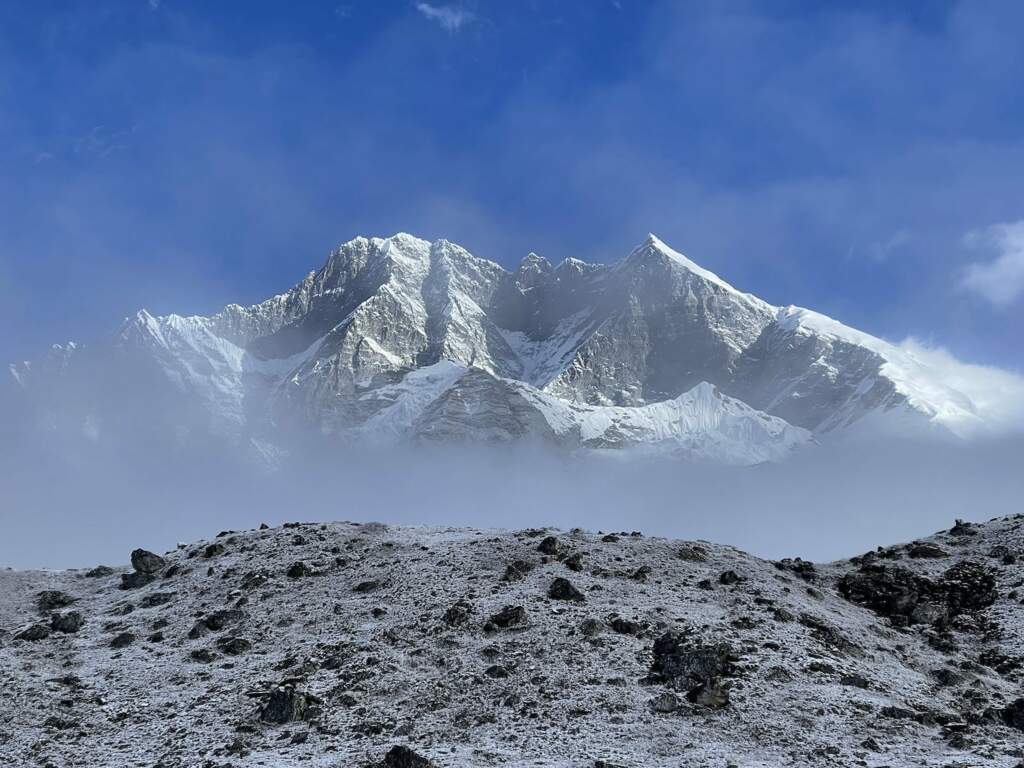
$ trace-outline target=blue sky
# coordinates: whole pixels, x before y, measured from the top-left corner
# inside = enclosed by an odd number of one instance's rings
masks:
[[[1024,4],[1015,2],[724,2],[353,0],[319,3],[142,1],[40,2],[0,4],[0,324],[0,358],[31,357],[49,342],[95,337],[141,306],[156,312],[209,312],[230,301],[251,302],[284,289],[320,263],[331,246],[357,235],[409,231],[429,238],[446,237],[507,266],[533,250],[553,259],[619,260],[650,231],[737,285],[775,303],[807,305],[893,341],[910,336],[947,348],[966,361],[1024,369],[1024,72]]]

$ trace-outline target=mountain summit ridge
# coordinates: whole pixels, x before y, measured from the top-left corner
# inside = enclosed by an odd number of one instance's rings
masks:
[[[357,236],[332,250],[322,265],[284,292],[252,305],[229,304],[211,316],[152,315],[144,309],[125,321],[116,334],[93,345],[58,347],[37,363],[11,366],[11,380],[39,421],[93,439],[118,439],[116,424],[141,420],[180,436],[210,434],[239,443],[276,443],[295,430],[362,440],[383,409],[396,407],[395,399],[412,398],[400,407],[418,414],[395,439],[422,439],[430,435],[501,443],[531,437],[571,448],[652,448],[692,458],[743,464],[783,458],[797,447],[859,425],[885,423],[962,433],[984,422],[970,396],[946,385],[941,376],[910,352],[808,309],[776,306],[738,289],[651,234],[622,261],[609,265],[566,259],[557,265],[531,252],[513,272],[448,240],[428,241],[400,232],[387,238]],[[673,401],[705,384],[722,396],[709,405],[722,410],[713,418],[699,418],[703,434],[673,421],[652,426],[652,406]],[[723,442],[722,417],[742,413],[748,425]],[[590,442],[580,430],[597,419],[616,433]],[[437,368],[436,375],[412,376],[444,363],[460,370]],[[154,402],[174,413],[175,419],[152,412]]]

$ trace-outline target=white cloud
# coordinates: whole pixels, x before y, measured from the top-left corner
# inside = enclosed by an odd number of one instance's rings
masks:
[[[474,14],[453,5],[435,5],[425,2],[416,2],[415,8],[425,17],[440,24],[446,30],[451,33],[457,32],[463,26],[474,20]]]
[[[938,373],[940,378],[945,385],[967,396],[971,401],[978,415],[987,426],[985,432],[1007,433],[1024,431],[1024,375],[998,368],[961,362],[942,347],[932,347],[912,337],[904,340],[899,346]]]
[[[1024,219],[1016,222],[999,224],[969,233],[965,239],[968,246],[974,248],[984,248],[994,250],[997,254],[993,261],[977,262],[970,264],[964,274],[963,286],[981,295],[997,307],[1005,307],[1012,303],[1024,293]]]

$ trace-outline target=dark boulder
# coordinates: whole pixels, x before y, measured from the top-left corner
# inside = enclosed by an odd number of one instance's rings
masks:
[[[129,646],[135,641],[136,637],[132,632],[122,632],[113,638],[110,643],[110,647],[116,649],[121,649]]]
[[[448,626],[455,627],[461,626],[465,624],[469,621],[474,610],[472,604],[464,600],[459,600],[447,609],[444,618],[445,622]]]
[[[655,682],[660,682],[675,690],[686,692],[688,699],[701,706],[716,708],[724,706],[728,703],[728,693],[722,681],[735,673],[735,657],[729,645],[722,643],[707,645],[691,642],[685,633],[677,631],[668,631],[655,641],[653,649],[654,658],[649,679]]]
[[[560,558],[565,556],[565,548],[555,536],[548,536],[541,541],[537,548],[539,552],[553,557]]]
[[[86,578],[100,578],[109,576],[115,573],[114,569],[105,565],[98,565],[85,573]]]
[[[45,639],[50,636],[50,629],[46,624],[38,623],[22,629],[17,632],[13,636],[15,640],[33,642]]]
[[[559,577],[554,580],[549,587],[548,592],[548,596],[553,599],[580,602],[585,601],[585,596],[565,578]]]
[[[130,558],[132,566],[138,573],[154,574],[161,570],[165,565],[165,558],[143,549],[136,549],[131,552]]]
[[[434,763],[405,746],[394,746],[388,751],[383,760],[382,764],[383,768],[434,768]]]
[[[84,619],[80,612],[74,611],[69,611],[62,614],[54,614],[51,618],[51,628],[55,631],[68,634],[78,632],[84,624]]]
[[[36,599],[37,608],[41,612],[46,612],[68,606],[77,601],[76,598],[57,590],[45,590],[37,594]]]
[[[928,542],[916,542],[909,547],[908,554],[911,559],[939,559],[948,557],[948,553],[944,550],[936,545]]]
[[[1001,714],[1003,721],[1009,726],[1024,731],[1024,698],[1018,698],[1003,709]]]
[[[501,580],[507,582],[513,582],[522,580],[533,568],[532,564],[528,562],[520,560],[515,560],[507,565]]]
[[[501,610],[493,615],[488,619],[489,623],[499,628],[506,629],[511,627],[524,625],[527,621],[527,613],[524,607],[520,605],[511,605],[505,607]]]
[[[130,573],[125,573],[121,575],[121,589],[127,590],[140,588],[154,581],[157,577],[153,574],[138,571],[134,571]]]
[[[318,700],[314,697],[298,690],[294,685],[286,684],[274,688],[270,693],[266,703],[260,710],[259,719],[266,723],[281,724],[297,721],[303,721],[315,718],[319,715]]]

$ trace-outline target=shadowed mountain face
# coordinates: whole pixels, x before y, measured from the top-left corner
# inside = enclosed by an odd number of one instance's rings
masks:
[[[796,558],[770,562],[720,544],[601,532],[404,527],[352,523],[306,524],[223,533],[160,555],[135,549],[127,566],[61,571],[0,571],[0,682],[5,697],[0,746],[5,765],[93,765],[223,766],[595,766],[846,766],[963,765],[1007,768],[1018,764],[1024,720],[1021,580],[1024,575],[1024,516],[960,524],[931,537],[822,565]]]
[[[176,441],[224,441],[268,456],[310,433],[342,441],[435,439],[494,442],[535,439],[575,448],[635,448],[741,464],[780,459],[816,434],[835,433],[853,425],[886,422],[959,432],[982,422],[973,403],[909,353],[808,310],[774,306],[735,289],[652,236],[617,265],[592,265],[570,259],[556,266],[531,253],[512,273],[445,240],[430,243],[401,233],[386,239],[356,238],[332,252],[323,267],[286,292],[251,307],[231,305],[212,317],[153,316],[142,310],[112,337],[91,345],[56,346],[41,360],[11,367],[12,394],[32,424],[89,441],[129,441],[132,429],[172,436]],[[700,408],[674,408],[679,398]]]

